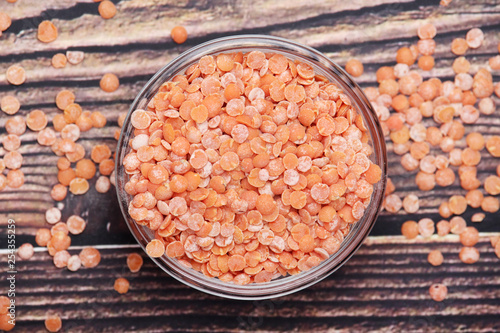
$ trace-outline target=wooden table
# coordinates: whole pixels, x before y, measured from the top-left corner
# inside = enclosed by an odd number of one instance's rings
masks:
[[[367,242],[344,267],[323,281],[301,292],[274,300],[248,302],[223,299],[196,291],[172,279],[147,259],[141,273],[133,274],[126,269],[126,256],[132,252],[142,253],[124,225],[113,188],[107,194],[99,194],[93,188],[83,196],[70,196],[62,202],[63,220],[73,213],[80,214],[89,222],[83,235],[73,237],[70,253],[78,253],[82,246],[93,245],[100,249],[104,258],[96,269],[82,269],[75,273],[55,268],[46,250],[38,247],[31,261],[17,263],[17,325],[14,332],[44,332],[43,324],[47,311],[59,313],[63,319],[63,332],[258,331],[337,331],[352,332],[375,331],[412,331],[427,332],[456,330],[482,332],[500,331],[500,260],[495,255],[487,237],[500,231],[500,213],[491,214],[479,225],[481,258],[476,265],[464,265],[458,258],[459,244],[457,235],[407,241],[399,235],[403,220],[430,217],[438,222],[437,206],[452,193],[464,193],[457,182],[452,186],[420,194],[414,183],[414,174],[405,172],[399,164],[399,156],[389,153],[389,173],[401,197],[414,192],[420,196],[421,209],[413,215],[382,213]],[[118,114],[127,110],[138,91],[155,72],[184,50],[215,37],[247,33],[269,34],[289,38],[316,48],[341,65],[354,55],[364,63],[365,73],[356,80],[364,87],[375,85],[375,70],[381,66],[394,64],[395,52],[400,46],[415,44],[417,27],[424,22],[433,22],[437,28],[436,67],[423,77],[437,76],[444,80],[452,79],[450,43],[455,37],[464,37],[469,28],[482,27],[486,37],[483,47],[467,52],[474,72],[496,54],[500,33],[500,4],[497,0],[455,1],[448,7],[439,6],[438,0],[413,1],[371,0],[332,1],[314,0],[277,1],[273,0],[235,1],[138,0],[116,1],[118,13],[113,19],[103,20],[97,13],[97,5],[90,0],[19,0],[15,5],[0,1],[0,11],[8,12],[14,22],[0,39],[0,95],[15,94],[22,103],[21,116],[37,108],[44,110],[51,118],[59,112],[54,105],[55,94],[63,88],[72,89],[84,110],[104,112],[108,120],[108,127],[83,133],[80,141],[88,153],[93,145],[103,142],[114,148]],[[34,132],[27,131],[22,137],[23,169],[27,183],[18,190],[7,189],[0,193],[0,251],[1,295],[6,293],[7,247],[6,226],[8,218],[16,220],[17,244],[33,242],[36,229],[45,226],[44,211],[54,205],[48,193],[56,181],[56,157],[49,149],[38,146]],[[55,71],[50,65],[51,56],[67,50],[85,51],[84,63]],[[36,40],[36,26],[44,19],[51,19],[59,29],[59,39],[44,45]],[[15,62],[27,70],[27,82],[19,87],[7,85],[3,72]],[[495,115],[481,117],[473,128],[485,134],[500,134],[498,110]],[[107,71],[120,76],[121,86],[115,93],[104,93],[99,88],[99,79]],[[444,282],[450,290],[447,299],[439,304],[429,299],[428,288],[434,282]],[[170,40],[170,29],[176,25],[186,25],[190,36],[186,44],[176,45]],[[479,174],[481,180],[493,173],[498,162],[483,150]],[[441,267],[431,267],[425,259],[431,249],[441,249],[446,261]],[[124,296],[113,291],[113,282],[119,276],[131,281],[130,291]],[[0,135],[4,137],[6,114],[0,115]],[[468,220],[475,210],[469,208],[465,215]],[[500,78],[496,71],[493,81],[498,82]],[[6,152],[0,147],[0,157]]]

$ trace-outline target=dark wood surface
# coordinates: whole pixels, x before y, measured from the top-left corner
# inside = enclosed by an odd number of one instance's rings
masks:
[[[396,331],[500,331],[500,260],[495,255],[487,237],[500,233],[500,213],[488,214],[484,222],[477,226],[481,233],[480,260],[476,265],[465,265],[458,260],[458,236],[436,237],[407,241],[400,236],[400,226],[405,220],[429,217],[440,220],[436,207],[451,194],[464,193],[457,181],[453,186],[426,192],[417,191],[413,175],[402,168],[397,155],[389,153],[389,173],[401,197],[413,192],[420,197],[420,211],[411,215],[382,213],[366,243],[344,267],[323,281],[301,292],[274,300],[249,302],[229,300],[203,294],[172,279],[147,259],[141,272],[132,275],[126,268],[126,255],[132,252],[142,253],[129,233],[122,219],[113,187],[107,194],[99,194],[93,188],[83,196],[69,196],[62,202],[63,220],[73,214],[81,214],[89,223],[83,235],[72,237],[71,253],[78,253],[81,246],[94,245],[101,249],[103,260],[96,269],[83,269],[75,273],[54,268],[49,254],[40,248],[29,262],[18,262],[17,300],[19,304],[15,332],[44,332],[43,323],[47,311],[58,312],[63,319],[63,332],[252,331]],[[498,54],[497,44],[500,40],[500,4],[497,0],[453,1],[449,7],[440,7],[437,0],[410,1],[356,0],[335,2],[306,0],[284,1],[173,1],[145,0],[116,1],[118,12],[112,20],[103,20],[97,13],[97,5],[91,0],[19,0],[13,5],[0,0],[0,10],[9,13],[13,20],[12,26],[0,37],[0,95],[15,94],[22,104],[19,114],[24,115],[37,108],[45,111],[50,119],[59,112],[54,103],[56,93],[64,88],[72,89],[84,110],[104,112],[108,121],[107,127],[83,133],[79,142],[89,151],[95,144],[104,142],[113,148],[117,145],[113,137],[119,113],[126,111],[138,91],[155,72],[184,50],[215,37],[247,33],[269,34],[288,38],[317,48],[342,66],[353,55],[364,63],[365,73],[356,80],[364,87],[375,85],[375,70],[383,65],[393,65],[395,51],[402,46],[417,42],[416,28],[424,22],[431,21],[437,26],[436,68],[423,77],[437,76],[444,80],[453,79],[451,41],[464,35],[471,27],[481,27],[485,34],[485,45],[467,53],[472,72],[486,65],[489,57]],[[26,182],[20,189],[0,191],[0,249],[6,249],[6,223],[9,218],[16,220],[17,243],[33,242],[36,229],[45,225],[44,212],[55,204],[48,193],[57,180],[56,155],[36,143],[36,135],[28,130],[21,138]],[[85,60],[78,65],[55,71],[50,65],[51,55],[68,50],[85,50]],[[56,42],[45,44],[36,41],[36,26],[44,19],[51,19],[60,30]],[[500,134],[499,110],[494,115],[481,117],[474,126],[466,127],[486,134]],[[27,82],[19,87],[8,86],[4,76],[5,70],[15,62],[27,70]],[[115,93],[104,93],[99,88],[99,79],[105,72],[113,72],[120,77],[121,86]],[[434,281],[448,284],[449,297],[441,304],[430,300],[427,290]],[[478,178],[483,180],[492,173],[499,162],[483,150]],[[190,36],[186,44],[176,45],[170,40],[170,29],[177,24],[187,26]],[[427,253],[433,249],[443,250],[446,264],[436,268],[426,262]],[[129,293],[120,296],[112,289],[116,277],[127,277],[132,284]],[[2,278],[6,270],[6,253],[0,251],[0,271]],[[3,112],[0,116],[0,137],[4,135],[7,117]],[[0,279],[0,294],[5,294],[6,280]],[[468,221],[475,210],[469,208],[464,216]],[[494,82],[500,81],[500,72],[494,72]],[[0,146],[0,157],[6,152]]]

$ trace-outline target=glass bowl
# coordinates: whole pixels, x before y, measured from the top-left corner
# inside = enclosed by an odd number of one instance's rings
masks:
[[[259,50],[263,52],[280,53],[293,60],[299,60],[312,66],[317,74],[325,76],[329,80],[337,84],[351,100],[353,106],[363,117],[370,136],[373,153],[370,157],[373,163],[379,165],[382,171],[382,180],[375,185],[370,204],[362,218],[353,224],[337,252],[317,266],[307,271],[294,275],[278,278],[266,283],[254,283],[245,285],[223,282],[216,278],[210,278],[195,270],[179,263],[177,259],[172,259],[164,255],[159,258],[150,258],[164,271],[182,283],[209,294],[235,299],[250,300],[265,299],[286,295],[308,287],[320,281],[341,267],[358,249],[371,230],[379,213],[384,195],[386,180],[386,168],[387,160],[385,143],[378,119],[371,105],[361,89],[344,70],[321,53],[304,45],[278,37],[255,35],[241,35],[216,39],[192,48],[179,56],[156,73],[143,88],[133,102],[123,125],[116,154],[116,188],[121,211],[130,230],[143,249],[154,237],[154,233],[147,227],[138,224],[128,215],[128,204],[133,198],[123,190],[129,177],[122,166],[124,157],[130,150],[129,142],[133,135],[133,127],[130,120],[132,112],[137,109],[146,109],[149,102],[155,95],[163,83],[178,74],[182,73],[191,65],[205,55],[213,55],[221,53]]]

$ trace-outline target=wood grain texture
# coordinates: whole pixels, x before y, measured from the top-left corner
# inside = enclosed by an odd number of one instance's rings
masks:
[[[129,272],[125,265],[127,254],[137,252],[137,248],[101,249],[102,260],[98,267],[91,269],[82,269],[76,273],[54,267],[45,251],[39,252],[28,262],[18,262],[17,300],[20,304],[18,329],[26,331],[39,329],[48,309],[62,316],[64,330],[71,332],[88,332],[90,326],[96,331],[126,331],[131,330],[156,332],[169,330],[194,331],[205,329],[216,332],[249,330],[276,331],[332,330],[348,328],[360,332],[371,330],[390,332],[403,330],[431,331],[464,328],[485,332],[500,329],[498,321],[491,320],[500,312],[500,264],[486,238],[477,245],[482,257],[476,265],[466,265],[459,262],[457,254],[460,248],[454,235],[437,241],[408,241],[398,237],[369,240],[345,266],[325,280],[306,290],[274,300],[249,302],[227,300],[204,294],[181,284],[171,278],[147,259],[141,271],[136,274]],[[427,290],[433,282],[443,282],[449,287],[449,296],[443,303],[437,303],[430,300]],[[439,249],[444,253],[445,265],[433,268],[425,260],[430,249]],[[130,292],[121,296],[113,290],[114,279],[125,276],[131,283]],[[6,255],[0,255],[0,268],[5,266]],[[79,253],[77,249],[70,249],[70,253]],[[396,250],[404,246],[404,251]]]
[[[435,68],[422,76],[453,80],[451,42],[455,37],[463,37],[471,27],[481,27],[485,34],[484,46],[467,52],[472,74],[487,65],[488,59],[498,53],[497,44],[500,39],[500,4],[497,0],[453,1],[449,7],[440,7],[437,0],[372,0],[357,0],[333,2],[318,0],[274,1],[270,0],[242,1],[143,0],[115,1],[119,13],[111,20],[102,20],[93,0],[19,0],[13,5],[0,0],[0,8],[13,18],[12,26],[0,37],[0,97],[13,93],[21,102],[20,116],[38,108],[46,111],[50,120],[59,112],[54,104],[56,93],[65,88],[73,90],[84,110],[104,112],[108,121],[108,127],[83,133],[80,140],[88,154],[93,146],[104,142],[114,149],[118,115],[126,111],[138,92],[154,73],[185,50],[200,43],[226,35],[256,33],[285,37],[316,48],[341,65],[353,56],[363,61],[365,73],[355,80],[364,87],[376,85],[375,72],[381,65],[393,65],[396,49],[417,43],[416,30],[423,22],[433,22],[438,29]],[[500,213],[490,214],[478,227],[483,234],[480,244],[481,260],[475,265],[463,265],[456,256],[460,248],[457,236],[406,241],[399,237],[370,237],[358,253],[338,272],[305,291],[270,301],[246,302],[227,300],[204,294],[175,281],[146,259],[144,269],[138,274],[132,274],[125,269],[126,255],[138,248],[102,249],[103,260],[97,268],[73,273],[55,268],[46,252],[38,252],[31,261],[18,263],[18,332],[42,331],[47,310],[61,314],[66,332],[119,332],[210,331],[217,332],[262,331],[417,332],[459,331],[488,332],[500,331],[498,316],[500,312],[500,264],[483,232],[500,233]],[[48,148],[37,145],[36,135],[28,130],[21,138],[26,184],[21,189],[0,191],[0,244],[6,244],[5,225],[8,218],[16,219],[18,243],[33,242],[36,229],[45,225],[44,211],[54,205],[48,193],[57,180],[56,156]],[[71,254],[79,252],[78,246],[92,245],[135,244],[122,219],[113,188],[106,195],[95,192],[93,178],[90,191],[84,196],[70,196],[59,204],[64,220],[74,213],[90,221],[83,235],[72,238]],[[371,235],[398,235],[404,220],[430,217],[438,221],[437,207],[452,194],[464,193],[457,180],[451,187],[420,193],[414,183],[414,173],[408,173],[399,165],[400,156],[389,153],[389,173],[401,198],[410,193],[419,193],[421,207],[417,214],[382,212]],[[86,59],[80,64],[55,71],[50,65],[51,56],[67,50],[83,50]],[[59,37],[54,43],[44,44],[36,41],[36,26],[45,19],[51,19],[59,29]],[[500,117],[498,111],[494,115],[481,117],[476,124],[466,128],[488,135],[500,135]],[[5,71],[11,64],[21,64],[27,71],[27,82],[19,87],[10,86],[5,79]],[[443,303],[430,301],[427,289],[434,281],[448,284],[450,294]],[[99,78],[108,71],[120,76],[120,88],[111,94],[99,90]],[[483,150],[478,176],[481,181],[494,172],[499,161]],[[170,40],[170,29],[177,24],[187,26],[190,36],[186,44],[176,45]],[[431,249],[440,249],[445,254],[445,265],[433,268],[425,262]],[[131,291],[124,296],[112,290],[114,279],[122,276],[131,280]],[[6,115],[0,115],[0,142],[5,135]],[[5,271],[6,254],[0,254],[0,277]],[[469,208],[464,216],[468,221],[475,210]],[[500,72],[493,72],[495,82],[500,81]],[[7,286],[2,278],[0,293]],[[0,158],[6,153],[0,144]],[[462,139],[456,147],[466,147]]]
[[[44,10],[60,18],[60,35],[56,42],[44,44],[35,41],[35,29],[7,31],[0,41],[5,54],[0,65],[0,91],[14,91],[5,82],[2,69],[19,62],[27,71],[28,82],[14,90],[22,104],[20,114],[25,115],[34,108],[40,108],[49,113],[49,120],[58,112],[54,104],[55,94],[65,87],[74,90],[79,103],[87,110],[104,110],[110,124],[115,125],[119,112],[126,112],[129,104],[149,77],[182,51],[189,47],[212,37],[227,34],[232,28],[237,32],[264,32],[300,41],[324,51],[329,57],[342,64],[350,57],[355,56],[361,59],[365,65],[365,74],[356,80],[364,86],[375,85],[375,71],[380,65],[393,63],[395,50],[403,44],[415,43],[417,26],[426,20],[434,22],[438,29],[435,69],[423,76],[437,76],[445,80],[452,78],[451,64],[454,58],[448,47],[455,36],[463,36],[469,27],[481,24],[487,39],[481,48],[469,52],[473,61],[472,72],[484,66],[488,58],[495,53],[500,19],[497,13],[498,6],[495,2],[483,0],[462,6],[438,7],[432,2],[400,3],[377,1],[367,5],[356,1],[338,6],[329,6],[322,2],[314,2],[305,10],[306,2],[294,2],[294,9],[275,20],[273,13],[283,8],[283,4],[264,1],[256,5],[238,3],[224,7],[211,3],[182,3],[131,1],[118,3],[119,14],[111,20],[102,20],[95,12],[97,4],[85,2],[49,2]],[[31,193],[31,202],[18,206],[23,210],[30,210],[29,214],[15,215],[21,222],[39,226],[43,221],[43,212],[51,205],[46,195],[55,181],[55,168],[51,167],[56,159],[49,149],[37,147],[33,133],[27,133],[22,138],[26,145],[22,149],[29,167],[26,171],[28,186],[19,190],[0,194],[0,203],[24,196],[24,191],[38,190],[38,194]],[[199,16],[204,35],[185,22],[192,36],[184,46],[172,45],[168,32],[170,27],[162,24],[163,17],[171,17],[175,8],[177,20],[186,20],[195,14]],[[67,47],[86,49],[86,57],[83,63],[55,71],[50,65],[50,58],[55,52],[64,51]],[[432,214],[436,218],[437,208],[443,198],[460,190],[457,182],[450,188],[440,188],[422,195],[421,209],[416,217]],[[389,154],[390,175],[402,196],[415,191],[416,187],[413,180],[408,181],[409,174],[399,165],[399,156]],[[98,81],[105,72],[115,72],[121,79],[121,88],[112,94],[103,93],[98,87]],[[86,149],[104,140],[113,147],[112,135],[117,127],[110,127],[106,131],[94,130],[84,134]],[[486,134],[500,134],[500,126],[489,126],[500,123],[498,115],[481,117],[474,129]],[[483,150],[479,176],[481,180],[494,171],[497,161]],[[29,17],[41,17],[43,13],[36,2],[25,1],[10,5],[18,10],[29,7]],[[211,34],[210,24],[223,13],[228,23]],[[149,7],[153,5],[161,20],[136,19],[150,15]],[[0,216],[5,217],[11,211],[8,205],[0,205]],[[382,213],[384,219],[400,221],[400,217]],[[0,134],[6,118],[0,117]],[[491,221],[485,230],[494,231]],[[457,146],[461,148],[466,145],[463,139]],[[32,43],[29,49],[22,43]],[[127,39],[123,43],[116,36]],[[368,11],[372,12],[368,15],[359,15]],[[37,177],[38,173],[49,177]],[[131,30],[126,33],[121,28]],[[440,153],[437,148],[432,153]],[[494,97],[498,105],[500,100]],[[36,161],[45,161],[37,165]]]

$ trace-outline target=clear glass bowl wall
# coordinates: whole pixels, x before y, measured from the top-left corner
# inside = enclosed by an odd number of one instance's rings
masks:
[[[372,161],[382,168],[382,180],[374,186],[371,202],[362,219],[355,223],[341,245],[339,251],[313,269],[292,276],[282,277],[267,283],[240,285],[220,281],[216,278],[209,278],[195,270],[184,266],[177,261],[166,256],[151,259],[164,271],[179,281],[201,291],[218,296],[236,299],[266,299],[286,295],[305,288],[323,279],[338,269],[355,253],[369,233],[378,215],[385,191],[387,158],[384,138],[379,124],[371,105],[359,86],[337,65],[318,51],[298,43],[277,37],[253,35],[243,35],[217,39],[197,46],[183,53],[155,74],[140,92],[132,104],[124,123],[117,149],[116,161],[116,189],[121,210],[129,228],[143,250],[150,240],[154,239],[154,233],[147,227],[139,225],[129,216],[127,207],[133,197],[125,192],[124,187],[129,178],[122,166],[124,157],[130,150],[129,142],[133,137],[133,128],[130,121],[131,113],[137,109],[146,109],[149,102],[156,94],[161,85],[176,75],[181,74],[191,65],[206,55],[215,55],[221,53],[260,51],[267,53],[280,53],[291,59],[307,63],[315,69],[316,74],[322,75],[343,89],[350,98],[353,106],[363,117],[371,138],[373,148]]]

